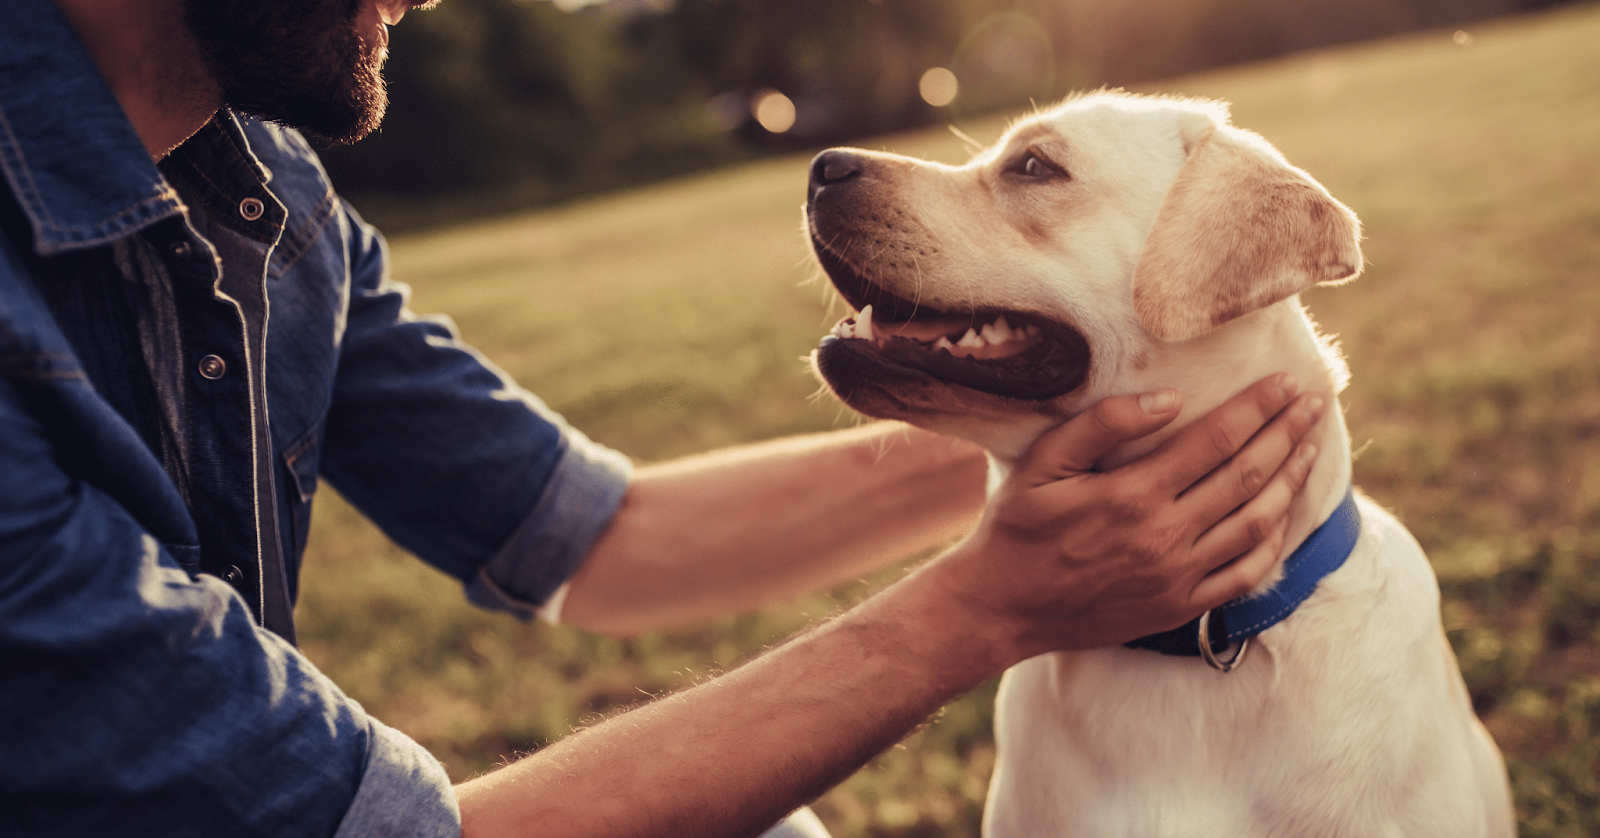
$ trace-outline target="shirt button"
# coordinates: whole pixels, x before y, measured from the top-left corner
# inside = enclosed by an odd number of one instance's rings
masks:
[[[265,208],[262,201],[254,197],[250,197],[242,200],[239,205],[239,211],[241,216],[247,221],[254,221],[262,217]]]
[[[198,364],[198,371],[203,378],[210,380],[216,380],[222,378],[226,371],[226,364],[221,358],[213,354],[204,356]]]
[[[230,566],[223,574],[221,578],[231,586],[237,587],[243,580],[243,572],[236,566]]]

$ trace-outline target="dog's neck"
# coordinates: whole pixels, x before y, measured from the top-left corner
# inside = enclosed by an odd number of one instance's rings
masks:
[[[1180,417],[1155,434],[1114,449],[1096,464],[1103,469],[1113,468],[1146,453],[1185,426],[1202,417],[1253,382],[1275,372],[1289,372],[1299,381],[1301,392],[1319,395],[1329,405],[1322,418],[1306,437],[1320,452],[1303,489],[1290,506],[1289,527],[1279,564],[1325,520],[1341,502],[1351,479],[1350,442],[1336,399],[1345,377],[1342,359],[1318,338],[1314,325],[1294,297],[1220,326],[1209,334],[1183,344],[1151,347],[1136,369],[1119,378],[1114,392],[1144,392],[1173,386],[1184,396]],[[1010,472],[1013,462],[991,453],[993,481]],[[1277,569],[1262,584],[1269,588],[1282,575]]]

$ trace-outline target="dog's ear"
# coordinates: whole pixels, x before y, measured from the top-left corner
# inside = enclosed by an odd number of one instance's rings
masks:
[[[1161,341],[1177,342],[1196,337],[1227,321],[1294,295],[1314,285],[1351,279],[1360,271],[1359,224],[1354,214],[1303,171],[1293,167],[1263,139],[1204,114],[1193,114],[1183,127],[1187,159],[1163,203],[1133,274],[1133,308],[1147,330]]]

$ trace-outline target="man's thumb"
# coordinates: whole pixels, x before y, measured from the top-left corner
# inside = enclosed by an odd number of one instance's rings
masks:
[[[1034,486],[1060,480],[1073,474],[1090,471],[1096,461],[1117,445],[1148,435],[1172,421],[1181,409],[1181,398],[1176,390],[1167,388],[1139,395],[1112,396],[1097,403],[1088,410],[1043,435],[1032,445],[1019,464],[1014,478]]]

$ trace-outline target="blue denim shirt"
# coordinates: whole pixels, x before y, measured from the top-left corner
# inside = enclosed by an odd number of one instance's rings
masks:
[[[452,835],[460,831],[454,798],[441,766],[417,744],[366,714],[293,648],[292,609],[313,495],[323,477],[405,548],[463,582],[472,601],[526,615],[559,588],[612,518],[627,484],[628,462],[584,438],[459,340],[448,320],[415,317],[388,273],[385,243],[334,193],[312,151],[295,132],[222,113],[157,167],[148,155],[69,25],[50,0],[0,0],[0,218],[7,234],[0,237],[0,835]]]

